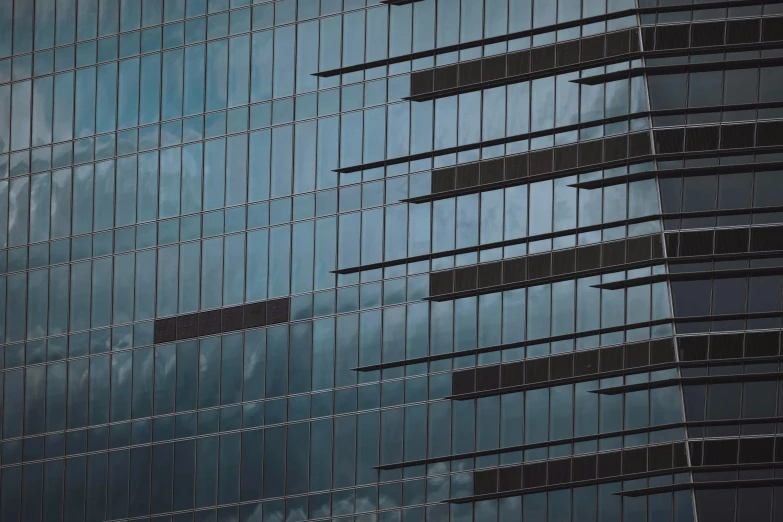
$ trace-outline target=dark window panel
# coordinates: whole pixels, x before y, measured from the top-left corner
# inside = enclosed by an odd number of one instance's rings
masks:
[[[665,234],[665,238],[666,250],[668,257],[679,257],[679,233],[669,233]]]
[[[511,76],[526,74],[530,72],[530,51],[521,51],[508,54],[508,75]]]
[[[728,334],[726,335],[716,335],[710,337],[710,348],[709,359],[722,359],[741,358],[743,351],[743,334]]]
[[[601,264],[601,245],[591,245],[593,246],[582,247],[577,249],[577,270],[580,271],[590,270],[600,268]]]
[[[729,439],[727,440],[708,440],[704,441],[704,454],[703,465],[719,465],[736,464],[737,460],[738,439]]]
[[[634,31],[618,31],[606,35],[606,55],[609,57],[630,53],[630,41],[629,37],[632,38],[636,35]]]
[[[599,350],[590,350],[588,351],[582,351],[574,353],[574,372],[576,376],[590,375],[596,373],[598,370]]]
[[[615,346],[602,349],[600,353],[600,371],[603,372],[614,371],[623,369],[623,353],[624,351],[622,346]]]
[[[549,381],[549,358],[538,358],[526,361],[525,374],[525,383],[535,383]]]
[[[539,462],[537,463],[523,465],[523,488],[529,488],[545,486],[547,482],[547,462]]]
[[[454,64],[449,66],[437,68],[434,73],[434,87],[435,91],[453,88],[457,87],[458,81],[458,65]]]
[[[245,327],[250,328],[264,326],[266,325],[266,302],[258,302],[254,303],[245,304],[244,319],[245,317]]]
[[[753,146],[754,140],[754,124],[740,124],[738,125],[724,125],[721,129],[721,149],[745,148]]]
[[[659,235],[652,236],[652,248],[651,259],[660,259],[664,257],[663,242],[663,236]]]
[[[650,342],[650,360],[651,364],[661,364],[674,361],[675,359],[672,339],[657,339]]]
[[[480,165],[477,163],[470,163],[472,164],[461,165],[457,167],[456,174],[456,188],[459,189],[473,187],[479,185],[479,179]]]
[[[641,35],[638,29],[634,28],[629,31],[630,35],[630,52],[638,52],[642,50],[641,45]]]
[[[747,332],[745,340],[745,357],[759,357],[776,356],[779,352],[779,332]]]
[[[482,185],[500,182],[502,182],[504,178],[504,162],[502,158],[485,161],[481,162],[481,171],[480,176]]]
[[[783,17],[776,17],[772,18],[765,18],[762,22],[762,41],[776,41],[783,40]]]
[[[649,26],[645,26],[647,27],[642,27],[641,32],[642,41],[644,50],[649,51],[654,49],[655,39],[655,27]]]
[[[551,254],[547,253],[545,254],[541,254],[530,256],[528,258],[528,275],[529,279],[535,279],[547,277],[551,276]]]
[[[690,24],[679,24],[675,25],[658,26],[656,37],[656,49],[660,50],[669,49],[679,49],[688,47],[689,38]]]
[[[476,369],[476,391],[481,391],[494,390],[500,388],[499,365],[492,365],[490,366],[480,367]]]
[[[602,162],[603,158],[602,152],[603,148],[603,140],[594,140],[596,141],[583,142],[579,144],[579,162],[580,166],[597,164]]]
[[[505,158],[505,179],[516,179],[526,177],[528,176],[528,158],[527,154],[522,154],[520,155],[512,156]]]
[[[738,253],[747,252],[750,232],[749,229],[727,229],[725,230],[717,230],[715,238],[715,254],[721,254]]]
[[[557,275],[566,274],[574,272],[576,268],[575,263],[575,249],[569,249],[565,250],[552,252],[552,271],[553,275]]]
[[[640,237],[627,239],[627,260],[629,263],[645,261],[652,258],[651,243],[651,236],[644,236]]]
[[[474,496],[490,494],[497,492],[497,469],[492,469],[490,470],[477,471],[473,473],[474,489]]]
[[[649,352],[649,343],[645,342],[635,343],[626,346],[625,361],[625,368],[631,368],[649,365],[650,361]]]
[[[597,458],[596,455],[588,455],[581,457],[576,457],[572,459],[573,475],[573,480],[576,481],[590,480],[596,478],[596,462]]]
[[[658,153],[666,154],[673,153],[678,153],[683,151],[683,143],[684,129],[666,129],[664,130],[655,130],[654,133],[656,145],[656,149]]]
[[[666,470],[672,468],[672,444],[667,444],[665,445],[653,446],[649,447],[648,452],[649,463],[648,466],[650,471]]]
[[[221,310],[211,310],[209,311],[204,311],[199,314],[199,336],[212,335],[222,332],[221,317]]]
[[[503,262],[504,283],[511,283],[525,281],[526,279],[526,258],[518,258],[509,260]]]
[[[550,376],[552,380],[568,378],[573,377],[573,362],[574,354],[564,354],[566,355],[554,356],[552,357],[550,363]]]
[[[581,61],[585,62],[586,61],[597,60],[605,57],[604,49],[605,43],[605,36],[602,35],[591,37],[583,38],[581,42]]]
[[[483,59],[483,70],[482,77],[483,81],[490,81],[506,77],[506,54],[497,56]]]
[[[603,267],[620,265],[625,263],[625,247],[626,245],[625,240],[607,243],[602,244],[602,265]]]
[[[783,249],[783,227],[760,227],[760,228],[751,228],[751,251],[757,252],[762,251],[779,250]]]
[[[679,256],[693,256],[710,255],[713,251],[713,231],[701,231],[697,232],[684,232],[680,234],[680,247]]]
[[[534,72],[553,68],[555,65],[555,45],[550,45],[548,46],[539,47],[531,49],[531,68],[533,73]]]
[[[627,158],[627,136],[623,135],[618,137],[610,138],[604,140],[605,146],[605,161],[615,161]]]
[[[456,371],[452,373],[452,393],[457,395],[475,392],[475,370],[470,369],[468,370]]]
[[[783,145],[783,122],[777,121],[771,122],[762,122],[758,124],[758,139],[757,146],[770,146]]]
[[[425,70],[412,73],[411,76],[411,84],[410,91],[412,96],[429,93],[433,90],[433,70]]]
[[[553,152],[550,148],[545,150],[530,153],[530,175],[538,175],[552,172],[552,160]]]
[[[465,62],[459,64],[459,86],[469,85],[481,82],[481,63],[480,59],[475,61]]]
[[[434,296],[452,293],[454,290],[454,270],[448,270],[446,271],[436,272],[430,274],[430,295]]]
[[[176,317],[169,317],[171,318],[158,319],[155,321],[154,328],[154,341],[156,344],[170,342],[176,340]]]
[[[695,47],[715,46],[724,44],[725,22],[711,22],[709,23],[696,23],[692,25],[692,36],[691,45]]]
[[[685,443],[674,443],[673,446],[673,464],[675,468],[679,468],[686,467],[688,464]]]
[[[621,452],[609,452],[607,453],[598,454],[598,477],[601,478],[617,476],[621,474]]]
[[[272,325],[287,322],[289,319],[289,297],[284,298],[268,301],[267,302],[267,324]]]
[[[628,474],[643,473],[647,471],[647,448],[634,449],[624,450],[622,458],[623,462],[623,474]]]
[[[504,467],[499,469],[498,476],[499,491],[510,491],[520,489],[522,485],[522,470],[521,466],[513,466],[509,467]]]
[[[448,168],[436,170],[432,172],[432,192],[436,193],[454,190],[455,186],[455,168],[452,167]]]
[[[177,317],[177,339],[181,340],[194,338],[198,336],[198,314],[194,313]]]
[[[506,387],[523,385],[525,372],[524,362],[520,361],[521,362],[512,363],[501,365],[501,386]]]
[[[727,28],[726,41],[727,44],[738,44],[759,42],[760,36],[760,19],[749,19],[747,20],[729,20]]]
[[[501,284],[502,280],[502,262],[498,261],[499,262],[490,263],[479,265],[479,287],[484,288]]]
[[[691,465],[696,466],[701,466],[703,462],[703,441],[693,441],[688,443],[690,448],[690,455]],[[675,445],[674,450],[676,454],[677,449]],[[675,468],[678,465],[675,463]],[[675,455],[675,462],[676,462],[676,457]]]
[[[638,133],[629,135],[629,157],[636,157],[650,154],[651,151],[650,146],[650,137],[648,133],[644,132],[645,133]]]
[[[458,292],[476,289],[477,280],[477,266],[470,266],[455,270],[455,291]]]
[[[574,168],[578,166],[578,145],[571,145],[569,146],[554,148],[555,162],[555,169],[556,171]]]
[[[565,42],[557,44],[556,54],[557,56],[557,66],[565,66],[575,64],[579,62],[579,40],[572,40],[574,41]]]
[[[550,461],[548,464],[548,484],[552,485],[557,484],[563,484],[571,481],[571,458],[566,459],[561,459]]]
[[[685,361],[699,361],[706,360],[707,356],[709,340],[709,336],[687,336],[678,338],[678,343],[680,360]]]
[[[777,437],[776,439],[775,450],[775,462],[783,462],[783,437]]]
[[[707,127],[698,127],[688,128],[686,131],[686,141],[685,150],[689,152],[692,151],[697,151],[714,150],[718,149],[719,127],[715,126],[709,126]]]
[[[222,324],[223,332],[228,332],[240,330],[243,328],[243,306],[237,306],[222,310]]]
[[[739,463],[742,464],[754,463],[773,462],[774,458],[774,438],[769,437],[761,438],[755,438],[742,439],[740,442]]]

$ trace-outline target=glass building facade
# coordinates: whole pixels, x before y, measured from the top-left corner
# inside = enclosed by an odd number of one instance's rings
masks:
[[[783,309],[783,4],[776,0],[2,0],[0,4],[0,521],[5,522],[300,522],[783,522],[783,354],[780,350]]]

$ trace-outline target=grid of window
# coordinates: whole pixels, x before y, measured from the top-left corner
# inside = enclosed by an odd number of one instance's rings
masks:
[[[783,219],[781,4],[756,1],[680,4],[659,0],[10,0],[0,3],[0,519],[4,521],[331,522],[622,522],[769,522],[783,512],[776,467],[783,459],[779,333],[783,316],[780,226]]]

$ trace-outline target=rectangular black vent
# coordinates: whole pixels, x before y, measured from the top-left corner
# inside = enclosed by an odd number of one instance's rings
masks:
[[[732,20],[728,21],[726,40],[726,44],[735,44],[754,43],[759,41],[760,37],[760,19],[748,19],[746,20]]]
[[[177,331],[176,317],[165,318],[156,320],[154,326],[154,341],[156,344],[161,343],[165,343],[175,341],[177,337],[176,335]]]
[[[604,50],[605,42],[604,34],[599,36],[596,36],[582,39],[581,44],[581,62],[589,61],[604,58],[605,54]]]
[[[596,478],[596,455],[588,455],[581,457],[574,457],[572,462],[573,466],[573,480],[578,481],[591,480]]]
[[[655,130],[654,134],[656,146],[656,152],[664,154],[683,152],[683,137],[684,133],[683,129],[665,129],[663,130]]]
[[[506,55],[501,55],[483,59],[483,66],[482,81],[490,81],[506,77]]]
[[[710,126],[708,127],[692,127],[686,129],[686,141],[685,150],[689,152],[694,151],[717,150],[719,139],[719,126]]]
[[[498,261],[499,262],[490,263],[479,265],[479,287],[484,288],[501,284],[502,280],[502,262]]]
[[[531,49],[531,68],[533,72],[554,68],[555,64],[555,49],[554,45],[550,45]]]
[[[564,354],[566,355],[553,356],[550,361],[550,376],[552,380],[568,378],[573,377],[573,354]]]
[[[601,264],[601,249],[600,245],[591,245],[593,246],[582,247],[577,249],[577,270],[582,271],[600,268]]]
[[[530,256],[528,258],[528,277],[531,279],[537,279],[551,276],[551,254],[547,253],[545,254],[541,254]]]
[[[245,328],[252,328],[266,325],[266,302],[256,302],[254,303],[245,304],[244,319],[245,317]]]
[[[635,157],[647,155],[651,153],[650,140],[650,135],[646,132],[629,134],[629,157]]]
[[[715,254],[721,254],[740,253],[748,251],[749,229],[724,229],[716,231],[716,237]]]
[[[475,392],[475,370],[471,369],[468,370],[456,371],[452,373],[452,394],[457,395],[471,393]]]
[[[669,339],[659,339],[650,342],[650,360],[651,364],[660,364],[674,361],[675,359],[672,339],[668,338]]]
[[[755,252],[764,251],[783,250],[783,227],[775,226],[777,227],[769,227],[751,228],[751,250]]]
[[[565,66],[575,64],[579,62],[579,40],[572,40],[574,41],[565,42],[557,44],[556,52],[557,56],[557,66]]]
[[[537,358],[526,361],[525,374],[525,383],[535,383],[549,381],[549,359],[545,357],[541,358]]]
[[[243,320],[243,306],[236,306],[228,308],[222,310],[222,332],[230,332],[240,330],[243,328],[244,321]]]
[[[557,251],[553,252],[552,256],[553,260],[553,275],[559,275],[571,273],[575,271],[575,249],[566,249],[568,250]]]
[[[448,270],[446,271],[430,273],[430,295],[434,296],[452,293],[454,288],[454,274],[453,270]]]
[[[656,42],[656,50],[673,49],[679,49],[688,47],[690,24],[680,24],[678,25],[665,25],[657,27]]]
[[[516,259],[511,259],[503,262],[504,266],[503,270],[504,274],[504,283],[512,283],[526,281],[526,258],[518,258]]]
[[[508,54],[508,75],[511,76],[526,74],[530,72],[530,51],[520,51]]]
[[[724,42],[725,22],[712,22],[708,23],[697,23],[692,25],[692,36],[691,45],[694,47],[701,47],[722,45]]]
[[[704,450],[703,465],[720,465],[735,464],[737,461],[738,439],[726,439],[722,440],[704,440]]]
[[[570,146],[559,147],[554,149],[555,159],[555,170],[557,171],[574,168],[578,166],[578,146],[575,144]]]
[[[501,386],[504,387],[518,386],[524,384],[524,361],[501,365]]]
[[[507,467],[500,468],[498,473],[499,491],[510,491],[520,489],[522,482],[522,470],[521,466],[513,466]]]
[[[609,452],[607,453],[598,454],[598,477],[601,478],[616,476],[621,474],[621,452]]]
[[[482,185],[494,183],[503,181],[504,177],[504,162],[502,158],[500,159],[488,160],[481,163],[480,181]]]
[[[561,459],[550,461],[548,463],[548,484],[554,485],[557,484],[563,484],[571,481],[571,458],[567,459]]]
[[[458,65],[455,64],[435,69],[434,76],[434,89],[437,91],[447,89],[456,88],[458,84],[457,78],[458,76]]]
[[[743,334],[729,334],[725,335],[715,335],[710,338],[710,344],[709,359],[714,360],[741,358],[743,353]]]
[[[707,355],[709,339],[709,336],[687,336],[678,338],[678,343],[680,358],[681,361],[702,361],[707,359]]]
[[[553,153],[552,149],[546,149],[544,150],[530,153],[530,175],[538,175],[552,172],[552,159]]]
[[[721,129],[721,149],[728,149],[752,147],[754,142],[754,124],[741,124],[739,125],[724,125]]]
[[[762,22],[762,41],[778,41],[783,40],[783,17],[775,17],[771,18],[764,18]]]
[[[603,156],[602,152],[603,148],[603,140],[593,140],[595,141],[581,142],[579,145],[579,162],[580,166],[597,164],[602,162]]]
[[[644,236],[642,237],[632,238],[627,240],[627,246],[628,262],[639,262],[651,259],[651,241],[649,236]]]
[[[623,135],[618,137],[610,138],[604,140],[605,146],[605,161],[615,161],[627,158],[627,136]]]
[[[628,449],[623,451],[623,473],[628,474],[643,473],[647,471],[647,448],[638,448],[634,449]]]
[[[629,36],[634,37],[634,31],[620,31],[618,32],[610,33],[606,35],[606,55],[609,57],[630,53],[630,49]]]
[[[454,190],[455,186],[455,168],[452,167],[432,171],[432,192],[435,193],[444,192]]]
[[[527,154],[522,154],[520,155],[510,156],[505,158],[505,179],[516,179],[526,177],[528,176],[528,158]]]
[[[679,233],[668,233],[670,234],[665,234],[664,238],[666,247],[666,253],[668,257],[678,257]]]
[[[177,317],[177,339],[181,340],[194,338],[198,336],[198,313],[194,313]]]
[[[479,179],[480,167],[479,163],[472,163],[458,166],[456,170],[456,187],[457,189],[473,187],[479,185]]]
[[[412,96],[429,93],[433,90],[433,70],[425,70],[423,71],[413,72],[411,75],[411,83],[410,90]]]
[[[476,369],[476,391],[485,391],[497,389],[500,387],[499,365],[492,365],[488,366],[480,367]]]
[[[641,33],[643,48],[646,52],[654,49],[655,37],[655,27],[650,26],[646,26],[641,28]]]
[[[758,129],[757,146],[768,146],[783,145],[783,122],[779,121],[773,121],[769,122],[762,122],[758,124]]]
[[[774,438],[770,437],[755,437],[749,438],[741,439],[740,443],[739,460],[739,464],[760,463],[774,462]]]
[[[577,376],[591,375],[597,373],[598,369],[598,358],[599,350],[589,350],[587,351],[583,351],[575,352],[574,357],[574,374]]]
[[[672,448],[671,444],[665,444],[667,445],[654,446],[648,447],[648,456],[649,462],[648,467],[650,471],[654,471],[670,469],[672,468]]]
[[[778,355],[779,349],[779,332],[771,331],[767,332],[750,332],[746,333],[745,346],[745,357],[761,357],[774,356]]]
[[[689,256],[710,255],[713,251],[713,231],[684,232],[680,234],[680,247],[679,256]]]
[[[459,64],[459,85],[462,86],[469,85],[481,82],[481,74],[482,64],[481,60],[477,60],[473,61],[465,62]]]
[[[209,310],[211,311],[199,312],[199,336],[213,335],[221,332],[222,328],[221,321],[221,314],[220,310]]]
[[[619,265],[625,263],[625,241],[614,241],[616,242],[604,243],[602,246],[602,265],[603,267]]]
[[[289,299],[288,297],[267,301],[267,324],[271,325],[283,323],[289,321]]]
[[[455,270],[455,291],[458,292],[472,290],[476,288],[477,282],[477,266],[470,266],[468,267],[460,268]]]
[[[477,471],[473,472],[473,487],[475,496],[485,495],[497,492],[497,469],[489,469],[491,470]]]
[[[642,342],[640,343],[634,343],[626,345],[625,362],[625,368],[633,368],[650,365],[649,346],[649,342]]]
[[[539,462],[537,463],[527,464],[523,466],[523,487],[526,488],[540,487],[546,485],[547,475],[547,462]]]

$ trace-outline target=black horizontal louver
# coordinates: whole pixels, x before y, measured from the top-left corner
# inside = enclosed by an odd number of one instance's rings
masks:
[[[663,236],[653,236],[652,241],[652,246],[651,259],[660,259],[664,257],[664,251]]]
[[[654,134],[657,152],[662,154],[679,153],[683,151],[683,143],[684,129],[665,129],[663,130],[655,130]]]
[[[589,351],[582,351],[574,353],[574,374],[577,376],[591,375],[598,372],[599,350],[591,350]]]
[[[490,494],[497,492],[497,469],[489,469],[491,470],[474,471],[473,476],[473,485],[474,495],[478,496]]]
[[[177,327],[177,339],[190,339],[198,336],[198,313],[176,317]]]
[[[602,162],[603,158],[603,140],[593,140],[595,141],[581,142],[579,145],[579,165],[581,166],[597,164]]]
[[[176,317],[170,317],[156,320],[154,326],[154,338],[156,343],[161,343],[170,342],[176,340],[177,326]]]
[[[686,129],[686,142],[685,149],[687,152],[696,151],[717,150],[719,139],[719,126],[710,126],[708,127],[692,127]]]
[[[501,365],[501,386],[506,387],[519,386],[524,384],[525,380],[525,370],[524,361]]]
[[[506,77],[506,55],[493,56],[495,57],[484,58],[482,66],[483,67],[482,78],[483,81],[490,81],[500,79]]]
[[[454,190],[455,186],[455,168],[450,167],[448,168],[436,170],[432,172],[432,192],[435,193],[444,192]]]
[[[646,132],[629,134],[629,157],[635,157],[647,155],[651,153],[650,138],[649,134]]]
[[[529,384],[532,383],[540,383],[548,381],[550,379],[549,374],[549,358],[544,357],[540,358],[535,358],[526,361],[525,370],[525,382]]]
[[[425,70],[412,73],[411,76],[411,85],[410,89],[412,97],[413,96],[430,93],[433,89],[433,70]]]
[[[731,149],[752,147],[754,143],[754,124],[740,124],[738,125],[725,125],[721,127],[721,149]]]
[[[648,235],[643,237],[631,238],[627,240],[627,249],[628,261],[629,263],[645,261],[651,259],[651,239]]]
[[[552,149],[547,149],[545,150],[533,152],[529,154],[530,160],[530,175],[538,175],[552,172],[552,161],[553,153]]]
[[[646,26],[641,28],[641,34],[643,47],[645,51],[649,51],[654,49],[655,37],[655,27],[650,26]]]
[[[679,49],[688,47],[690,27],[690,24],[680,24],[678,25],[663,25],[657,27],[656,42],[656,50],[675,49]]]
[[[456,188],[459,189],[473,187],[479,185],[480,169],[479,163],[472,163],[458,166],[456,170]]]
[[[666,248],[666,252],[668,257],[679,257],[679,233],[669,233],[664,236]]]
[[[773,121],[769,122],[762,122],[758,124],[758,129],[757,146],[770,146],[783,145],[783,122],[779,121]]]
[[[697,23],[692,25],[692,36],[691,45],[694,47],[702,47],[723,45],[724,41],[725,22],[712,22],[708,23]]]
[[[481,76],[482,64],[481,60],[473,60],[475,61],[464,62],[459,64],[459,85],[462,86],[475,84],[481,82]]]
[[[469,368],[468,370],[456,371],[452,373],[452,394],[457,395],[472,393],[475,391],[475,370]]]
[[[626,351],[625,356],[625,368],[635,368],[650,365],[649,348],[649,342],[642,342],[640,343],[633,343],[625,346]]]
[[[578,146],[574,144],[569,146],[559,147],[554,149],[555,163],[555,170],[557,171],[574,168],[578,166]]]
[[[242,329],[244,324],[243,315],[243,306],[233,306],[235,307],[227,308],[222,310],[222,325],[223,331],[227,332],[236,331]]]
[[[575,250],[569,248],[568,250],[556,251],[552,253],[552,269],[553,275],[559,275],[571,273],[575,271]]]
[[[643,473],[647,471],[647,448],[636,448],[634,449],[627,449],[622,452],[623,470],[623,474],[630,474]]]
[[[550,361],[550,376],[552,380],[564,379],[573,377],[573,354],[564,354],[566,355],[553,356]]]
[[[713,360],[730,359],[741,358],[743,354],[743,334],[725,334],[712,336],[710,339],[709,358]]]
[[[726,44],[741,44],[758,42],[760,38],[760,19],[749,19],[747,20],[732,20],[728,21],[726,40]]]
[[[550,45],[548,46],[539,47],[531,49],[531,70],[534,72],[550,69],[555,66],[555,45]]]
[[[733,229],[717,230],[715,241],[716,242],[715,249],[715,254],[726,254],[746,252],[748,250],[749,230],[745,229]]]
[[[754,437],[752,438],[745,438],[740,440],[739,460],[739,464],[743,464],[766,463],[774,461],[774,453],[775,439],[771,437]]]
[[[498,365],[493,365],[476,368],[476,392],[496,390],[500,387],[500,375],[499,371],[500,369]]]
[[[679,256],[691,256],[710,255],[713,251],[713,231],[684,232],[680,234],[680,245]]]
[[[601,245],[590,245],[592,246],[582,247],[577,249],[577,270],[580,271],[590,270],[600,268],[601,264]]]
[[[552,485],[563,484],[567,483],[571,481],[571,458],[561,459],[553,460],[548,462],[548,484]]]
[[[581,481],[596,479],[596,462],[597,458],[596,455],[589,455],[585,456],[572,458],[573,480],[576,481]]]
[[[675,361],[675,353],[672,339],[659,339],[650,342],[650,360],[651,364],[661,364]]]
[[[630,42],[629,38],[634,35],[633,31],[620,31],[607,34],[606,37],[606,56],[611,57],[626,54],[630,52]]]
[[[528,158],[527,154],[520,154],[522,155],[509,156],[505,158],[505,179],[516,179],[526,177],[528,176]]]
[[[762,40],[766,42],[771,41],[778,41],[783,40],[783,17],[771,17],[769,18],[764,18],[762,22]]]
[[[503,467],[499,469],[498,478],[498,491],[510,491],[520,489],[522,485],[522,470],[521,466]]]
[[[611,477],[621,475],[621,453],[619,452],[598,453],[598,477],[601,478]]]
[[[221,315],[220,310],[209,310],[211,311],[199,312],[199,335],[213,335],[222,332]]]
[[[559,67],[571,65],[575,64],[579,62],[579,40],[574,40],[557,44],[556,49],[557,66]]]
[[[508,55],[507,67],[508,65],[508,75],[511,76],[526,74],[530,72],[530,51],[519,51]]]
[[[622,346],[612,346],[601,350],[599,367],[601,372],[607,372],[621,370],[624,366],[624,351]]]
[[[605,54],[605,39],[604,35],[583,38],[581,42],[581,61],[585,62],[604,58]]]
[[[502,262],[493,262],[495,263],[490,263],[479,265],[479,287],[484,288],[499,285],[502,283]]]
[[[549,253],[534,255],[528,257],[528,279],[537,279],[551,276],[551,254]]]
[[[504,283],[512,283],[521,282],[526,280],[526,258],[518,258],[504,261],[503,263]]]
[[[433,296],[448,294],[452,293],[454,290],[454,270],[446,270],[448,271],[434,272],[430,274],[430,295]]]
[[[504,178],[504,161],[501,157],[501,159],[488,160],[481,163],[480,180],[482,185],[500,182],[502,182]]]
[[[435,91],[456,88],[458,85],[458,65],[455,64],[435,69],[434,78],[434,87]]]
[[[760,227],[751,229],[751,250],[756,252],[763,251],[783,250],[783,227]]]
[[[546,485],[547,481],[547,462],[536,462],[538,463],[527,464],[522,467],[523,471],[523,487],[528,488],[541,487]]]
[[[648,447],[648,461],[649,459],[648,467],[650,471],[655,471],[671,469],[672,467],[672,447],[670,444]]]
[[[461,268],[455,270],[455,291],[458,292],[467,291],[476,289],[477,281],[477,266],[472,266]]]
[[[256,302],[256,303],[245,304],[245,314],[244,312],[245,327],[250,328],[263,326],[267,324],[266,302]]]
[[[627,136],[623,135],[618,137],[610,138],[604,140],[605,152],[605,161],[615,161],[625,159],[627,158]]]
[[[613,242],[605,243],[602,246],[602,266],[606,267],[619,265],[625,263],[625,241],[617,241]]]
[[[750,332],[746,333],[744,357],[765,357],[778,355],[779,351],[779,332],[770,331],[768,332]]]
[[[679,357],[681,361],[702,361],[707,359],[708,348],[709,340],[709,336],[687,336],[678,338]]]
[[[738,446],[738,439],[725,439],[723,440],[705,440],[704,444],[703,465],[725,465],[736,464],[737,460]]]
[[[630,52],[638,52],[642,50],[641,43],[641,34],[638,29],[634,28],[629,31],[630,35]]]

